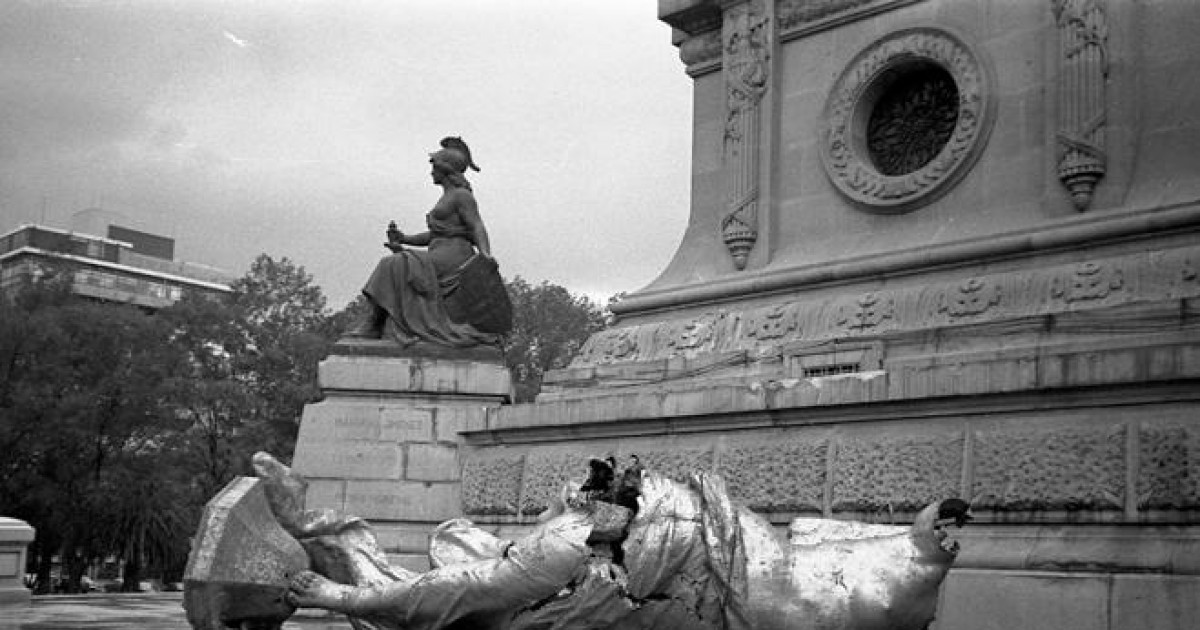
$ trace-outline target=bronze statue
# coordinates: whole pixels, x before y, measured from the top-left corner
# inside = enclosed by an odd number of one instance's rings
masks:
[[[792,522],[785,541],[766,520],[729,499],[720,477],[699,472],[685,485],[635,465],[619,476],[595,459],[587,483],[570,482],[528,535],[513,541],[501,539],[459,518],[438,525],[429,542],[430,572],[418,573],[389,565],[366,522],[331,510],[303,509],[304,481],[264,452],[254,462],[274,519],[305,548],[311,570],[275,577],[255,575],[254,581],[273,588],[262,607],[242,603],[239,609],[272,611],[279,601],[345,613],[357,630],[546,629],[687,630],[924,630],[934,617],[939,587],[957,553],[957,543],[948,540],[945,525],[965,523],[967,503],[952,498],[926,507],[911,526],[876,525],[816,518],[798,518]],[[286,617],[234,618],[219,593],[258,592],[223,581],[216,590],[203,579],[184,585],[197,595],[188,619],[219,619],[227,626],[279,627]],[[634,510],[613,502],[635,496]],[[211,539],[203,524],[198,539]],[[211,527],[227,527],[217,518]]]
[[[370,308],[364,319],[346,333],[349,339],[389,339],[405,347],[420,343],[462,348],[480,345],[497,345],[501,336],[511,328],[511,305],[491,251],[490,241],[471,187],[465,176],[468,168],[478,171],[467,145],[459,137],[446,137],[441,142],[441,149],[430,155],[432,182],[443,189],[442,195],[426,216],[427,231],[411,235],[404,234],[391,222],[385,247],[394,252],[380,261],[363,289]],[[404,246],[426,247],[414,251]]]

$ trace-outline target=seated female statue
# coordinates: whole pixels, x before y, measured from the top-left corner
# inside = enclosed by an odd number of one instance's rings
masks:
[[[441,197],[426,215],[427,231],[410,236],[389,228],[386,246],[394,252],[380,261],[362,290],[370,305],[366,318],[346,333],[349,338],[390,339],[405,347],[420,342],[461,348],[479,345],[497,345],[501,336],[511,328],[511,305],[491,252],[489,238],[470,185],[465,176],[466,169],[478,170],[465,143],[458,137],[446,137],[441,142],[441,149],[430,155],[432,182],[443,189]],[[409,249],[404,246],[426,247],[424,251]]]

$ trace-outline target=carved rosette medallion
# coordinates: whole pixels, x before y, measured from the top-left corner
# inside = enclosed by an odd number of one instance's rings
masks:
[[[723,26],[723,64],[726,87],[726,115],[723,140],[723,159],[726,176],[727,208],[721,221],[722,237],[738,270],[744,269],[750,252],[758,238],[759,154],[761,139],[761,102],[768,86],[770,49],[770,23],[760,0],[753,0],[727,9]]]
[[[1082,211],[1089,207],[1097,182],[1105,175],[1107,157],[1105,148],[1107,115],[1106,86],[1108,77],[1107,22],[1103,0],[1050,0],[1059,31],[1060,54],[1059,105],[1060,128],[1057,135],[1059,152],[1058,176],[1068,191],[1077,210]]]
[[[893,32],[870,45],[853,59],[836,82],[824,109],[822,157],[827,174],[837,190],[867,210],[890,213],[907,212],[928,203],[957,183],[977,159],[990,133],[995,109],[990,71],[979,56],[958,37],[939,28],[918,28]]]

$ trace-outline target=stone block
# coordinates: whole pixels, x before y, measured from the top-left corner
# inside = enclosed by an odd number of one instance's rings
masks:
[[[24,585],[25,564],[27,547],[35,538],[35,530],[25,522],[14,518],[0,517],[0,607],[11,606],[27,606],[31,600],[31,593]]]
[[[963,437],[960,432],[922,435],[900,435],[842,438],[837,444],[833,468],[832,507],[833,511],[872,512],[885,510],[909,512],[916,511],[932,502],[961,495]]]
[[[311,441],[298,442],[294,458],[296,472],[307,477],[355,479],[401,479],[404,468],[403,452],[399,445],[364,441],[348,442],[318,443]]]
[[[930,630],[1008,630],[1016,628],[1023,630],[1110,630],[1109,621],[1108,577],[1090,574],[1045,573],[953,569],[945,580],[939,598],[939,610]],[[1114,628],[1142,628],[1141,623],[1128,626],[1110,626]]]
[[[400,403],[394,403],[383,407],[382,411],[380,440],[398,443],[421,442],[434,442],[433,418],[435,411],[428,408],[418,408],[406,406]]]
[[[1121,426],[1060,427],[1037,430],[1023,429],[1001,429],[978,432],[974,442],[974,485],[972,489],[972,503],[977,507],[1017,511],[1038,510],[1123,510],[1125,494],[1125,428]]]
[[[298,442],[324,443],[339,441],[370,440],[380,440],[381,426],[381,404],[376,401],[368,401],[326,399],[320,402],[306,405],[303,412]]]
[[[345,504],[345,481],[340,479],[333,480],[327,479],[310,479],[306,490],[305,509],[332,509],[343,512]]]
[[[428,553],[430,537],[437,523],[406,524],[386,523],[377,522],[371,524],[381,549],[387,553],[424,554]]]
[[[480,405],[465,405],[457,406],[445,405],[437,409],[436,416],[436,427],[434,439],[445,442],[456,442],[459,438],[459,433],[471,431],[479,431],[487,428],[488,407]]]
[[[460,472],[457,447],[443,444],[424,444],[414,443],[406,446],[407,457],[404,478],[409,480],[424,481],[456,481],[460,479]]]
[[[346,484],[346,496],[345,509],[346,513],[360,516],[369,520],[417,521],[436,522],[460,516],[461,510],[461,493],[459,484],[404,481],[348,480]]]
[[[417,357],[410,358],[334,355],[321,362],[319,369],[319,381],[322,389],[362,392],[461,394],[496,397],[497,401],[509,398],[512,390],[511,377],[504,365],[486,362],[463,361]]]
[[[1118,575],[1113,577],[1112,598],[1112,623],[1110,627],[1116,629],[1134,628],[1150,630],[1190,630],[1196,628],[1200,618],[1200,576],[1144,575]]]
[[[501,456],[488,457],[468,457],[463,467],[462,490],[464,513],[470,515],[517,515],[525,460],[524,455]]]

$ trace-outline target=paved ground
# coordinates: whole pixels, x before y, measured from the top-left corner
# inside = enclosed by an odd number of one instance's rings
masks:
[[[190,630],[182,605],[182,595],[178,593],[156,593],[152,594],[99,594],[75,596],[37,596],[30,607],[0,607],[0,630],[109,630],[132,629],[159,630]],[[285,623],[284,630],[349,630],[350,626],[343,617],[324,616],[319,612],[305,610]]]

